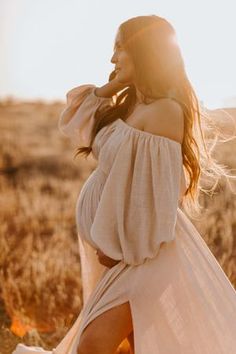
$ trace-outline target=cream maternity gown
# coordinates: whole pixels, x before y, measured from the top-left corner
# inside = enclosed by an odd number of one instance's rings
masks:
[[[236,354],[236,292],[217,261],[196,229],[181,209],[181,200],[187,184],[183,167],[181,144],[168,138],[141,131],[120,119],[117,120],[101,129],[96,136],[92,152],[98,163],[96,168],[89,177],[80,192],[76,206],[76,215],[82,271],[83,297],[84,305],[76,321],[63,339],[52,352],[38,347],[28,347],[21,344],[16,347],[15,354],[39,353],[76,354],[81,334],[87,325],[102,313],[113,307],[128,301],[130,302],[133,323],[135,354]],[[87,84],[72,89],[67,95],[67,105],[59,120],[59,130],[80,146],[88,143],[96,109],[104,109],[113,103],[111,98],[99,97],[95,95],[95,85]],[[99,263],[95,252],[98,248],[108,256],[121,262],[111,268],[107,268]]]

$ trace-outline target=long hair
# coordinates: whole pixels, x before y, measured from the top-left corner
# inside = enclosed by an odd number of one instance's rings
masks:
[[[213,193],[221,176],[229,177],[226,166],[219,164],[212,156],[220,131],[214,130],[214,139],[212,140],[209,133],[214,125],[209,116],[201,107],[195,92],[187,76],[184,63],[178,43],[175,31],[171,24],[165,19],[152,14],[148,16],[137,16],[122,23],[119,27],[122,45],[131,57],[135,70],[136,83],[143,96],[143,103],[148,104],[149,99],[171,98],[181,105],[184,115],[184,136],[182,144],[182,155],[187,185],[182,204],[189,215],[194,218],[198,216],[202,207],[199,203],[199,192]],[[126,120],[135,105],[136,99],[136,93],[134,85],[130,85],[125,89],[114,95],[114,104],[104,110],[97,110],[95,114],[95,122],[91,134],[90,145],[86,147],[78,147],[75,156],[79,154],[89,155],[92,150],[92,145],[95,137],[99,130],[119,118]],[[202,176],[202,181],[212,178],[215,183],[211,189],[206,189],[199,183]],[[109,76],[109,81],[115,78],[115,70]]]

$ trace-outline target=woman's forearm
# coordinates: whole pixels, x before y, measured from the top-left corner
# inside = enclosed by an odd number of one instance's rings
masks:
[[[96,96],[101,97],[111,97],[121,90],[128,86],[123,84],[122,84],[118,82],[116,80],[112,80],[99,88],[98,86],[94,92]]]

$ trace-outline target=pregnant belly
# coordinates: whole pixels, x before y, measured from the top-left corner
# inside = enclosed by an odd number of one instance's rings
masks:
[[[100,198],[103,188],[105,182],[107,177],[105,173],[101,169],[97,167],[88,178],[84,184],[79,194],[76,204],[76,223],[78,232],[80,237],[91,245],[92,247],[97,248],[90,236],[90,231],[95,215]]]

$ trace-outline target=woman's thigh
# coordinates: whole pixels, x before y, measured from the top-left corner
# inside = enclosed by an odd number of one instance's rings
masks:
[[[101,354],[110,354],[115,352],[117,348],[124,339],[128,337],[131,339],[131,335],[133,330],[133,326],[130,305],[129,301],[114,307],[106,311],[97,317],[91,322],[90,322],[81,335],[79,345],[77,351],[80,354]]]

